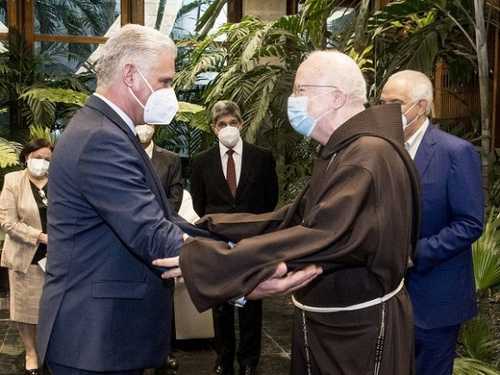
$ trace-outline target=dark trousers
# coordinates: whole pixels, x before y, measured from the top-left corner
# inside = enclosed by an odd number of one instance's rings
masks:
[[[106,375],[142,375],[143,370],[128,370],[113,372],[94,372],[63,366],[49,361],[48,366],[52,373],[52,375],[95,375],[99,374]]]
[[[416,344],[415,349],[417,370],[415,375],[451,375],[453,372],[453,363],[456,356],[455,349],[459,331],[460,325],[438,328],[429,330],[415,327],[415,334]]]
[[[235,308],[238,313],[239,323],[240,339],[237,353],[237,357],[240,367],[247,366],[256,367],[259,360],[261,348],[262,314],[262,301],[248,301],[244,307],[235,307],[231,304],[227,303],[221,305],[213,309],[215,337],[215,347],[218,357],[218,363],[227,368],[232,368],[233,366],[236,345],[235,341]]]

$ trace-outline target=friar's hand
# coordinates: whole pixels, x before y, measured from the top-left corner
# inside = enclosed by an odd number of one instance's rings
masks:
[[[169,268],[169,270],[162,273],[161,278],[165,279],[176,278],[174,277],[179,277],[182,275],[181,271],[179,267],[179,256],[176,257],[157,259],[152,262],[153,266],[167,268]]]
[[[296,271],[287,273],[287,267],[285,263],[279,263],[273,275],[268,279],[259,284],[246,298],[249,299],[259,299],[271,296],[289,293],[299,289],[305,286],[315,278],[322,273],[322,268],[315,265],[311,265]]]

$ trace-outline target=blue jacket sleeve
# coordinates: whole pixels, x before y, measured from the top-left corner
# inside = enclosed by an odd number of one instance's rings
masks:
[[[451,154],[451,166],[447,176],[447,192],[448,200],[447,204],[450,214],[450,220],[447,226],[443,227],[436,235],[420,239],[417,245],[417,253],[415,265],[417,271],[426,272],[457,255],[465,250],[469,249],[472,244],[482,234],[484,218],[484,202],[481,181],[481,167],[479,155],[471,144],[460,144],[460,147]]]
[[[182,231],[174,224],[166,219],[161,204],[147,185],[142,165],[135,150],[128,139],[120,137],[108,130],[102,128],[90,137],[78,162],[79,181],[83,195],[129,250],[150,267],[153,260],[160,258],[178,256],[182,243]]]

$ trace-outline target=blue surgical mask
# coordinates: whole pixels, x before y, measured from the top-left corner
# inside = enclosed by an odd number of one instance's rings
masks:
[[[309,115],[307,110],[308,106],[308,96],[292,96],[288,98],[288,108],[287,106],[288,117],[292,127],[299,133],[309,138],[317,124],[317,119],[314,119]]]

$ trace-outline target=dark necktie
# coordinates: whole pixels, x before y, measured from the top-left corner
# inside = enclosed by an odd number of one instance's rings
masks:
[[[235,163],[233,157],[233,155],[235,151],[231,149],[230,149],[226,152],[228,156],[227,164],[226,179],[230,190],[233,196],[234,198],[236,194],[237,185],[236,184],[236,176]]]

